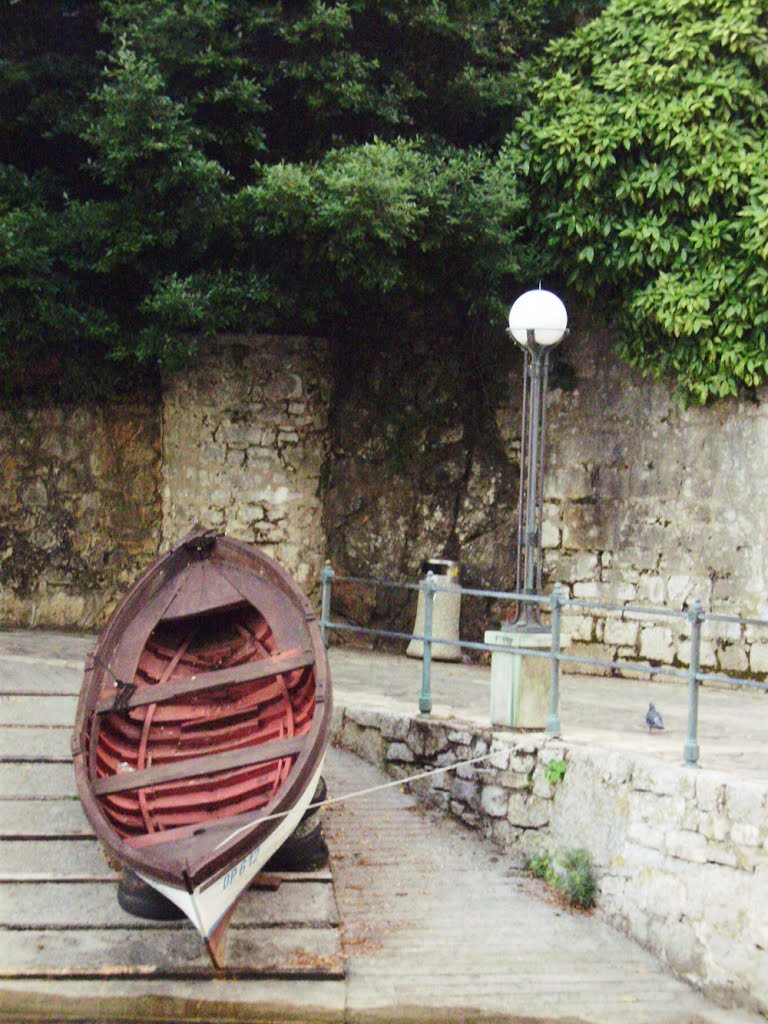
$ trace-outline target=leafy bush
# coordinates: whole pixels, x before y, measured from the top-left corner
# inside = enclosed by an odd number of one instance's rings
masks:
[[[552,46],[547,73],[536,85],[533,101],[508,143],[503,159],[510,168],[523,166],[529,190],[538,192],[539,233],[548,239],[551,266],[559,266],[592,295],[597,314],[619,311],[623,332],[622,352],[629,362],[656,376],[673,378],[683,399],[703,402],[768,382],[768,85],[768,10],[763,0],[614,0],[598,19]]]
[[[560,857],[553,857],[546,853],[542,853],[532,856],[527,863],[527,869],[532,876],[543,880],[572,906],[588,909],[594,905],[597,888],[596,880],[589,855],[586,850],[580,848],[565,851]]]

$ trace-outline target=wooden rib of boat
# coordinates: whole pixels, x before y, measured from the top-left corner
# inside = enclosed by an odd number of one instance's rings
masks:
[[[223,966],[227,927],[237,901],[269,858],[295,830],[315,792],[330,731],[331,685],[326,655],[315,613],[295,582],[275,561],[251,546],[196,527],[142,576],[117,607],[87,660],[73,737],[74,766],[80,798],[93,828],[112,856],[177,905],[197,927],[217,968]]]

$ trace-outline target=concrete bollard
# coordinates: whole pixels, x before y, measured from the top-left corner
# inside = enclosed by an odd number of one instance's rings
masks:
[[[432,635],[438,639],[459,640],[461,591],[459,580],[459,563],[450,560],[440,559],[429,559],[422,564],[422,574],[425,579],[428,572],[433,572],[435,585],[440,589],[435,592],[433,600]],[[431,647],[431,656],[432,660],[453,661],[460,661],[462,656],[461,647],[450,644],[433,643]],[[420,636],[424,634],[424,593],[423,589],[418,592],[417,610],[413,633]],[[410,658],[423,658],[423,641],[413,639],[409,644],[405,654]]]

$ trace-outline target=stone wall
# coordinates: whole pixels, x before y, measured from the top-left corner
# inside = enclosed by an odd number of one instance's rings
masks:
[[[587,609],[567,614],[563,629],[573,639],[572,653],[609,659],[642,660],[684,668],[689,662],[690,623],[620,614],[623,605],[684,610],[698,597],[706,610],[750,618],[768,614],[768,474],[762,471],[768,449],[768,390],[762,389],[753,400],[726,401],[711,407],[682,410],[668,385],[652,382],[616,359],[611,338],[576,325],[557,352],[549,393],[543,541],[545,593],[559,580],[570,598],[619,606],[613,615]],[[323,511],[333,567],[345,574],[415,581],[424,557],[447,557],[460,561],[464,586],[508,591],[513,587],[521,392],[519,355],[490,354],[461,366],[437,351],[421,350],[418,357],[396,367],[387,353],[348,383],[336,400]],[[703,629],[702,668],[764,677],[768,669],[768,627],[707,623]],[[414,597],[398,591],[339,590],[336,611],[357,624],[411,629]],[[462,601],[462,637],[476,642],[510,610],[508,605],[473,598]]]
[[[575,371],[574,389],[552,391],[549,424],[550,447],[545,500],[545,570],[549,581],[562,580],[575,600],[682,610],[698,597],[705,610],[751,618],[768,616],[768,475],[762,470],[768,445],[768,392],[764,390],[752,401],[726,401],[714,407],[682,409],[667,386],[648,381],[616,360],[608,337],[577,334],[566,342]],[[563,625],[582,653],[599,657],[632,658],[684,666],[689,664],[690,626],[685,620],[654,620],[586,611]],[[714,622],[703,627],[702,668],[763,677],[768,669],[768,628]]]
[[[162,393],[132,403],[3,412],[0,580],[0,615],[5,623],[91,627],[133,573],[197,521],[263,545],[312,592],[325,557],[340,574],[416,582],[425,557],[457,559],[465,586],[509,591],[514,583],[521,358],[507,343],[459,355],[447,347],[414,341],[413,351],[360,351],[360,359],[334,360],[326,343],[301,337],[230,336],[209,347],[198,367],[166,377]],[[615,359],[610,338],[577,327],[558,350],[549,395],[544,541],[546,590],[559,580],[573,599],[614,603],[620,610],[607,616],[587,608],[565,617],[572,653],[686,666],[689,658],[689,623],[621,614],[624,604],[683,609],[697,596],[709,610],[759,618],[768,611],[768,473],[761,471],[768,449],[768,393],[707,408],[679,409],[668,386],[646,381]],[[764,679],[768,673],[768,627],[712,623],[703,630],[702,666]],[[410,631],[416,614],[414,592],[338,586],[333,614],[360,625]],[[477,641],[511,609],[498,601],[463,599],[461,636]]]
[[[576,597],[615,602],[638,600],[656,606],[668,604],[678,608],[698,596],[705,606],[737,611],[744,616],[761,616],[768,612],[768,501],[768,479],[761,468],[768,443],[768,392],[763,391],[752,401],[726,401],[712,407],[681,409],[668,387],[642,378],[617,360],[607,337],[575,336],[571,357],[578,371],[572,391],[554,390],[550,406],[549,432],[552,443],[546,481],[548,575],[569,580]]]
[[[163,391],[125,401],[41,407],[31,404],[0,412],[0,625],[19,627],[38,626],[94,630],[100,628],[114,605],[162,547],[174,541],[198,521],[263,546],[311,591],[317,584],[326,549],[321,517],[320,481],[326,459],[330,389],[325,343],[298,337],[228,337],[209,349],[196,369],[168,376]]]
[[[669,765],[632,755],[570,745],[543,735],[494,732],[455,722],[347,708],[336,712],[336,739],[342,745],[401,779],[427,768],[442,767],[490,752],[490,759],[409,784],[420,798],[452,814],[502,847],[518,864],[534,853],[560,854],[579,847],[588,850],[599,881],[598,909],[608,920],[657,955],[670,969],[722,1003],[768,1012],[768,781],[748,781],[730,775]],[[554,761],[559,771],[547,770]]]
[[[509,433],[517,414],[495,417],[498,407],[508,411],[511,351],[497,364],[494,352],[457,352],[437,336],[430,345],[415,338],[412,351],[369,352],[363,367],[343,367],[335,394],[323,510],[329,557],[336,572],[350,576],[417,582],[424,559],[445,558],[460,561],[464,585],[504,590],[514,579],[514,531],[519,441]],[[411,591],[335,586],[335,614],[361,626],[411,631],[415,621],[416,597]],[[491,601],[465,599],[462,604],[463,636],[480,641],[489,619],[500,614]]]
[[[91,406],[29,407],[0,411],[0,624],[19,627],[46,626],[97,629],[120,595],[157,551],[159,540],[160,418],[156,398],[106,403]]]
[[[229,536],[256,543],[281,563],[308,591],[316,588],[326,549],[321,520],[320,483],[326,457],[330,390],[326,343],[302,337],[233,336],[217,339],[194,369],[168,376],[164,383],[163,416],[162,526],[164,543],[173,543],[196,522],[225,531]]]
[[[574,389],[552,391],[550,410],[551,444],[546,493],[545,567],[549,581],[562,580],[575,600],[685,610],[697,597],[705,610],[747,617],[765,617],[768,613],[768,477],[762,469],[768,449],[768,393],[764,389],[753,400],[725,401],[712,408],[683,410],[667,386],[646,381],[616,361],[607,337],[579,335],[573,338]],[[585,610],[564,625],[582,653],[684,667],[689,664],[690,624],[684,619],[667,621]],[[768,628],[712,622],[702,628],[701,669],[764,677],[768,669]]]

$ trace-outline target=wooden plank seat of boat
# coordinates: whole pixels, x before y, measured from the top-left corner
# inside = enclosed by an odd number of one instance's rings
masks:
[[[305,735],[272,742],[254,745],[216,754],[206,755],[121,774],[104,776],[93,781],[92,788],[95,795],[102,796],[132,790],[148,788],[195,777],[258,765],[299,754],[307,740]]]
[[[119,705],[119,711],[174,700],[180,697],[241,683],[253,682],[311,666],[314,662],[314,656],[311,650],[294,650],[230,667],[194,674],[181,679],[137,687],[130,697]],[[118,694],[101,699],[96,706],[97,715],[116,711],[115,703]]]

